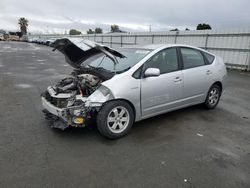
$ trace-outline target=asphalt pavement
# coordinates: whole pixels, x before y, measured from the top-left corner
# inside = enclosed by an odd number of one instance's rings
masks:
[[[65,63],[63,55],[58,52],[52,52],[52,48],[35,44],[18,42],[6,42],[0,41],[0,187],[29,187],[33,188],[40,187],[109,187],[165,187],[173,188],[177,187],[190,188],[233,188],[250,187],[250,73],[230,70],[228,72],[228,86],[217,108],[209,111],[198,105],[158,116],[136,123],[127,137],[117,140],[107,140],[99,134],[95,126],[83,128],[74,128],[62,131],[49,128],[42,112],[40,93],[45,90],[47,86],[59,80],[71,72],[72,68]]]

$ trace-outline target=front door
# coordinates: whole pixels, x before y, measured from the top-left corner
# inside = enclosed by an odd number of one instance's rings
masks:
[[[175,107],[178,105],[178,100],[182,99],[183,93],[183,76],[178,61],[177,52],[176,48],[168,48],[159,52],[152,57],[145,63],[143,69],[143,73],[148,68],[156,68],[160,69],[160,75],[156,77],[143,77],[141,80],[141,110],[143,118],[159,114]]]

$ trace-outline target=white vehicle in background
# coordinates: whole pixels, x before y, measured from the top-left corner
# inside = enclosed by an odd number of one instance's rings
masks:
[[[216,107],[220,99],[222,92],[225,88],[226,68],[221,58],[202,49],[186,45],[168,44],[149,45],[126,48],[120,48],[115,50],[103,45],[94,42],[77,39],[57,39],[51,46],[64,54],[67,62],[75,69],[73,73],[53,86],[49,86],[46,91],[42,94],[42,102],[46,118],[52,122],[52,127],[64,129],[68,127],[83,127],[96,120],[98,129],[101,134],[108,138],[113,139],[119,138],[127,134],[134,122],[178,109],[197,104],[203,103],[206,108],[211,109]]]

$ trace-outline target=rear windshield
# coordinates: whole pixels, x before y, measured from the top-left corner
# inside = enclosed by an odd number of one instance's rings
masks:
[[[88,66],[92,67],[101,68],[114,72],[123,72],[127,70],[132,67],[142,59],[148,54],[150,53],[150,50],[143,49],[125,48],[121,48],[119,49],[115,49],[119,52],[125,56],[127,56],[125,58],[121,58],[117,57],[118,62],[119,62],[114,69],[114,62],[107,56],[103,54],[99,54],[90,58],[84,62],[84,66],[88,65]]]

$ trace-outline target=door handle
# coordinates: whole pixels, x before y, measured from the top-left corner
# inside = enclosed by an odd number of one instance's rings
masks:
[[[177,78],[174,78],[174,82],[179,82],[183,80],[179,77],[175,77]]]
[[[206,72],[207,75],[212,74],[212,71],[208,70]]]

